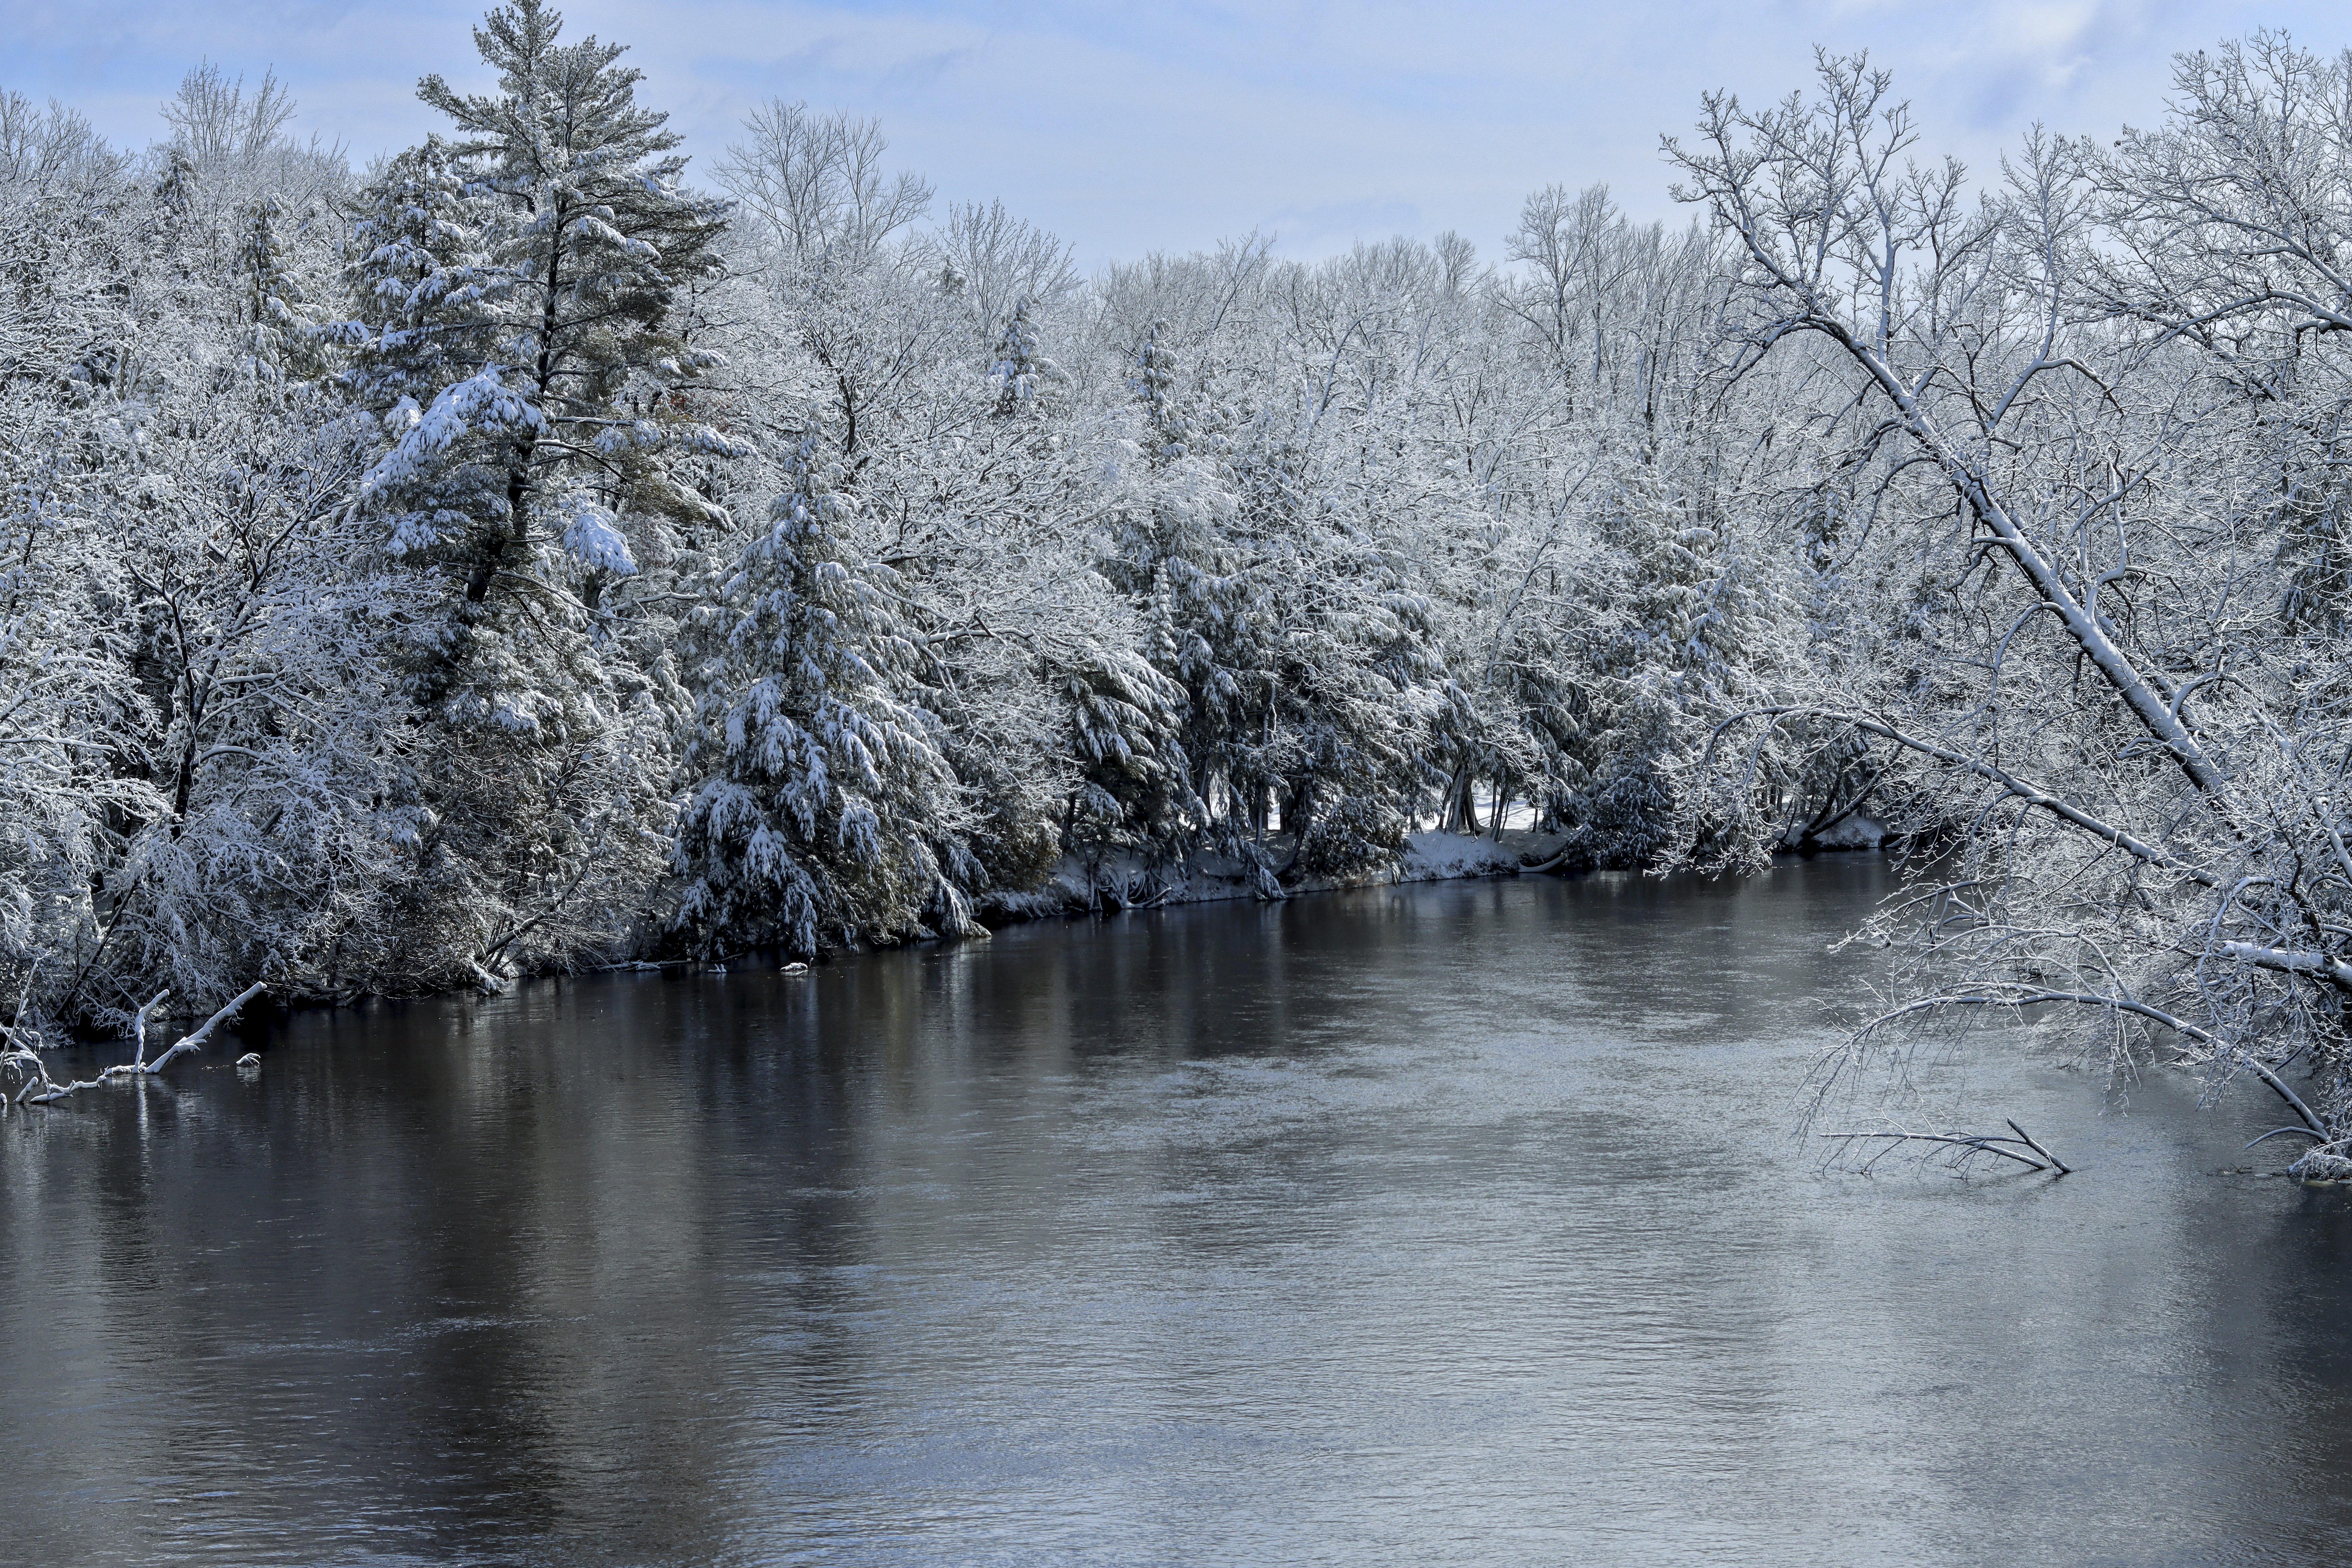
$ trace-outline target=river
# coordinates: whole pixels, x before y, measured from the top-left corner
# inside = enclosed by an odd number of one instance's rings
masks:
[[[257,1077],[210,1059],[0,1123],[0,1561],[56,1568],[102,1563],[856,1564],[2305,1563],[2352,1559],[2352,1210],[2340,1192],[2227,1175],[2276,1113],[2242,1086],[2200,1112],[2195,1085],[2158,1075],[2122,1096],[2100,1076],[1980,1041],[1968,1068],[1989,1120],[2013,1115],[2079,1168],[2074,1175],[1832,1174],[1793,1135],[1792,1091],[1869,962],[1828,947],[1889,884],[1874,858],[1833,856],[1746,881],[1594,878],[1410,887],[1012,928],[987,942],[855,956],[807,975],[588,976],[518,992],[296,1016],[268,1032]]]

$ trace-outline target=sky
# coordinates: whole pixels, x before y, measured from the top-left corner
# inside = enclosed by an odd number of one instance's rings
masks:
[[[1296,257],[1330,255],[1362,238],[1459,230],[1494,258],[1529,191],[1605,182],[1635,216],[1680,221],[1658,137],[1688,130],[1708,89],[1761,102],[1807,84],[1814,47],[1869,51],[1914,105],[1928,150],[1988,172],[2031,123],[2098,135],[2161,119],[2173,55],[2268,26],[2329,54],[2352,43],[2352,23],[2340,6],[2113,0],[1759,0],[1748,4],[1195,4],[947,3],[806,5],[796,0],[579,0],[562,6],[567,34],[629,44],[643,102],[667,110],[703,162],[721,152],[750,109],[774,97],[880,117],[897,164],[928,176],[944,201],[992,199],[1072,242],[1086,266],[1263,231]],[[342,0],[13,0],[0,88],[73,105],[119,144],[143,145],[160,132],[157,106],[200,59],[254,79],[273,67],[301,106],[295,129],[343,142],[356,161],[415,142],[437,121],[413,96],[417,77],[437,71],[463,90],[490,85],[470,41],[481,0],[363,5]]]

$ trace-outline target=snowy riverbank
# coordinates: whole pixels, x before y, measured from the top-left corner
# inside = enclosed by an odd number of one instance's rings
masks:
[[[1228,857],[1203,855],[1184,866],[1150,868],[1133,855],[1093,860],[1066,859],[1047,883],[1037,891],[992,899],[984,912],[995,919],[1024,920],[1063,914],[1244,900],[1262,897],[1261,885],[1246,864]],[[1301,878],[1282,884],[1283,893],[1295,894],[1390,884],[1510,876],[1554,858],[1567,841],[1564,835],[1506,829],[1498,839],[1434,830],[1408,835],[1405,854],[1391,867],[1347,879]]]
[[[1244,862],[1226,857],[1202,854],[1187,866],[1149,868],[1139,856],[1111,857],[1091,861],[1066,858],[1043,888],[1026,894],[999,895],[982,908],[991,923],[1066,915],[1252,899],[1263,896],[1262,886]],[[1286,896],[1392,884],[1512,877],[1554,861],[1568,843],[1567,835],[1507,828],[1497,837],[1433,830],[1410,834],[1402,858],[1391,867],[1346,879],[1299,878],[1281,884]],[[1874,822],[1855,816],[1814,838],[1811,847],[1823,850],[1872,850],[1880,847],[1885,831]]]

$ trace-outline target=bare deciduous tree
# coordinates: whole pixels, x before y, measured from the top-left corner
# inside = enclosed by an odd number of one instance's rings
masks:
[[[882,161],[888,147],[877,120],[842,112],[813,113],[804,103],[774,100],[745,119],[746,141],[733,144],[713,167],[714,178],[761,224],[767,237],[795,261],[804,265],[830,257],[851,265],[862,263],[929,211],[933,194],[929,184],[910,172],[885,173]]]

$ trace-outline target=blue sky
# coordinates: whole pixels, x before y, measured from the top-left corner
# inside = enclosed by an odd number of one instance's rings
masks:
[[[667,110],[703,157],[720,150],[748,107],[774,95],[881,116],[899,163],[929,175],[945,199],[992,197],[1074,241],[1087,263],[1270,229],[1290,254],[1324,255],[1359,237],[1460,229],[1492,255],[1528,190],[1606,180],[1637,215],[1673,216],[1657,136],[1689,126],[1702,89],[1724,86],[1751,100],[1777,97],[1807,80],[1812,45],[1870,49],[1915,104],[1931,146],[1983,168],[2034,119],[2061,131],[2103,132],[2159,118],[2171,55],[2261,26],[2284,27],[2307,47],[2333,51],[2352,41],[2341,7],[2024,0],[1929,5],[1883,0],[1765,0],[1762,4],[1596,5],[1188,4],[802,4],[793,0],[574,0],[566,29],[630,44],[648,102]],[[154,107],[200,58],[253,76],[273,65],[302,105],[297,127],[343,140],[359,157],[417,140],[435,121],[412,96],[416,77],[436,69],[461,86],[484,82],[467,31],[484,5],[444,0],[371,6],[341,0],[217,0],[194,5],[128,0],[14,0],[0,87],[73,103],[119,142],[145,143],[160,125]]]

